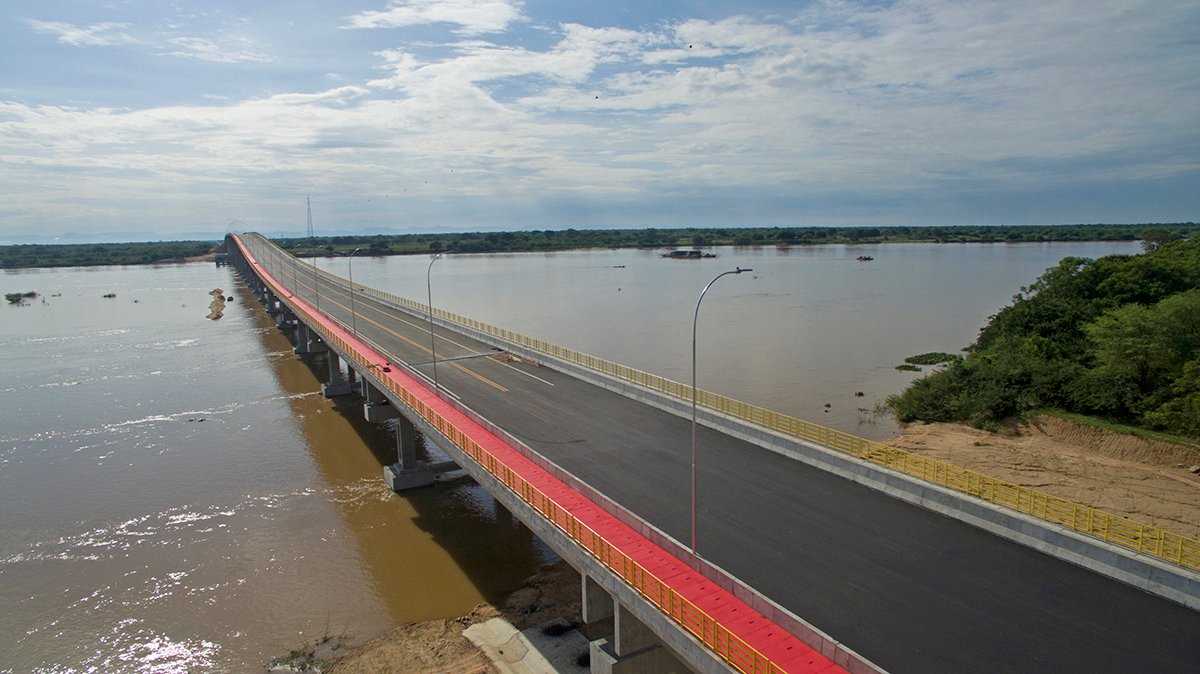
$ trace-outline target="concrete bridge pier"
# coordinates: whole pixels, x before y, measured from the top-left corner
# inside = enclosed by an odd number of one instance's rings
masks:
[[[364,377],[361,381],[361,386],[365,400],[363,406],[364,417],[369,421],[376,422],[396,420],[396,436],[397,462],[383,468],[383,479],[394,492],[422,487],[434,483],[436,474],[457,468],[453,462],[447,462],[451,465],[430,465],[417,459],[418,440],[420,432],[413,423],[403,416],[381,391]]]
[[[273,316],[277,314],[279,310],[279,302],[276,296],[264,284],[259,296],[266,309],[267,313]]]
[[[286,307],[281,307],[276,319],[276,324],[278,329],[286,331],[295,329],[297,321],[296,316]]]
[[[311,337],[310,336],[311,332],[306,324],[301,320],[297,325],[297,329],[295,335],[295,344],[293,349],[293,353],[298,355],[310,352],[308,348]]]
[[[328,348],[317,333],[310,328],[302,321],[297,321],[296,343],[294,347],[293,352],[298,355],[327,352]]]
[[[322,392],[325,397],[335,397],[348,395],[352,393],[350,385],[342,376],[339,356],[331,350],[327,352],[328,366],[328,381],[322,385]]]
[[[593,629],[607,628],[609,636],[593,640],[590,645],[590,670],[592,674],[665,674],[675,672],[684,673],[691,672],[660,641],[650,629],[617,601],[594,580],[585,573],[581,575],[582,611],[582,621]]]
[[[398,462],[394,464],[385,466],[383,470],[384,480],[392,490],[397,492],[426,486],[435,483],[435,470],[424,462],[418,461],[416,453],[418,432],[414,424],[402,415],[397,414],[396,419],[397,423],[396,436]]]
[[[401,415],[381,391],[364,378],[361,382],[361,387],[365,400],[363,406],[364,417],[369,421],[376,422],[382,422],[396,418]]]

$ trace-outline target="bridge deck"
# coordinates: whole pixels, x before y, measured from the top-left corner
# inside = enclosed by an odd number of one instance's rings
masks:
[[[721,433],[700,428],[698,550],[706,558],[891,672],[1035,671],[1191,671],[1200,659],[1200,614],[1135,589]],[[689,540],[690,422],[548,368],[483,358],[450,364],[439,359],[490,352],[490,346],[438,329],[439,382],[471,408],[559,466],[677,540]],[[358,334],[394,362],[407,362],[425,376],[430,375],[427,322],[355,293]],[[345,283],[321,278],[319,309],[344,325],[352,323]],[[259,241],[255,246],[289,281],[292,259]],[[313,302],[313,277],[298,275],[296,293]]]
[[[436,395],[423,383],[396,367],[388,372],[376,371],[375,375],[387,380],[427,406],[524,482],[547,496],[574,519],[582,523],[642,568],[667,585],[677,594],[749,646],[777,671],[793,674],[835,674],[844,670],[791,634],[775,625],[732,594],[703,577],[685,564],[547,472],[510,445]],[[318,314],[311,305],[299,297],[290,299],[312,313],[325,329],[356,351],[379,363],[389,359],[336,322]],[[276,278],[246,255],[268,284],[283,287]],[[769,671],[751,666],[746,671]]]

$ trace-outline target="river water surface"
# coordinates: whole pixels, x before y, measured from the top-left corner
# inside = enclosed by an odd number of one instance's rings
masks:
[[[266,661],[324,633],[367,638],[399,623],[463,614],[481,600],[497,601],[553,555],[471,483],[450,483],[400,496],[389,493],[379,476],[393,449],[387,429],[363,422],[358,404],[323,399],[314,370],[291,354],[289,343],[227,269],[199,263],[183,265],[4,272],[5,292],[35,290],[42,295],[25,306],[0,306],[0,604],[0,672],[259,672]],[[871,409],[917,376],[894,370],[905,356],[926,351],[955,351],[970,343],[986,318],[1061,257],[1139,252],[1136,242],[1071,244],[902,244],[882,246],[716,249],[717,259],[668,261],[649,251],[581,251],[551,254],[448,255],[433,264],[428,257],[353,258],[354,281],[423,301],[431,288],[435,306],[685,382],[690,381],[692,319],[700,289],[718,273],[741,266],[755,271],[723,278],[707,293],[699,316],[698,386],[867,437],[885,438],[894,428]],[[214,287],[236,298],[219,321],[205,320]],[[318,259],[319,266],[346,277],[350,261]],[[279,272],[303,274],[305,262]]]

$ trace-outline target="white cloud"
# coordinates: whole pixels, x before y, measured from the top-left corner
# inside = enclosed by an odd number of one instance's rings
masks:
[[[721,195],[769,194],[780,200],[836,198],[861,221],[875,201],[929,203],[957,199],[971,190],[1004,193],[1193,176],[1200,172],[1200,80],[1193,46],[1200,8],[1190,2],[1111,0],[995,3],[988,0],[900,0],[885,10],[863,12],[853,2],[812,3],[789,21],[746,16],[658,23],[649,28],[544,23],[537,41],[496,33],[520,18],[521,5],[468,21],[460,3],[399,2],[358,27],[449,23],[444,42],[372,47],[379,74],[331,77],[322,67],[308,90],[221,104],[124,110],[0,104],[0,181],[29,213],[65,211],[62,197],[81,174],[92,189],[129,198],[230,191],[247,207],[269,212],[270,195],[289,200],[299,188],[350,195],[400,191],[433,224],[458,221],[466,205],[486,213],[555,198],[652,202],[685,194]],[[247,43],[185,38],[175,46],[192,54],[257,52]],[[896,221],[897,215],[879,209],[875,221]],[[32,176],[50,176],[44,191]],[[1004,218],[982,212],[977,222]],[[836,204],[823,220],[835,220]]]
[[[391,0],[389,9],[363,12],[349,17],[346,28],[364,29],[371,28],[393,28],[420,25],[446,23],[458,26],[457,32],[467,35],[474,35],[501,32],[520,19],[523,3],[519,0]]]
[[[30,19],[26,21],[37,33],[55,35],[60,43],[78,47],[114,46],[126,44],[132,44],[137,41],[122,30],[129,28],[128,24],[104,22],[86,26],[82,26],[61,22],[43,21]]]
[[[221,63],[254,62],[266,63],[274,60],[270,55],[254,50],[248,40],[233,38],[228,38],[218,41],[197,37],[175,37],[167,40],[170,46],[162,55]]]

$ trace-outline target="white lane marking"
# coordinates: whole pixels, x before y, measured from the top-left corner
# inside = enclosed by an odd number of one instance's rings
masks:
[[[531,373],[516,368],[510,364],[492,358],[493,361],[503,366],[513,370],[519,373],[539,381],[552,387],[556,385]]]

